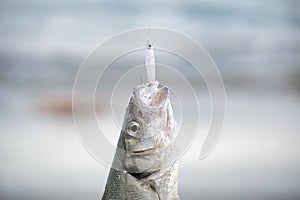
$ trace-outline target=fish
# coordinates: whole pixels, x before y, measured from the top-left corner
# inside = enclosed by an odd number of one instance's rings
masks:
[[[173,110],[170,99],[170,89],[156,81],[150,83],[139,85],[134,88],[127,106],[114,158],[107,180],[102,200],[179,200],[178,187],[178,168],[179,164],[177,159],[178,153],[178,147],[176,141],[176,130],[177,125],[174,117]]]

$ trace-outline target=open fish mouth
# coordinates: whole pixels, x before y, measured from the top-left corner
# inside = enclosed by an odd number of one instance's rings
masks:
[[[167,87],[162,85],[157,82],[153,82],[155,83],[150,83],[146,85],[143,85],[139,87],[138,86],[134,92],[134,96],[136,97],[136,101],[134,102],[137,102],[142,106],[145,108],[149,108],[158,107],[164,106],[168,97],[169,92]]]

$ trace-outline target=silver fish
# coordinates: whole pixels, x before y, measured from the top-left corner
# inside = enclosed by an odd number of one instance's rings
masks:
[[[169,96],[169,91],[168,87],[162,85],[155,81],[146,85],[141,85],[135,88],[129,102],[126,112],[121,133],[119,139],[113,163],[107,181],[102,199],[103,200],[179,200],[178,191],[178,174],[177,147],[175,137],[176,123],[173,116],[173,112]]]

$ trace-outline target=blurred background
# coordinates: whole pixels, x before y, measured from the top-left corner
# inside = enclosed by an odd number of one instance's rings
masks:
[[[216,200],[220,199],[300,200],[300,161],[299,157],[300,143],[300,102],[300,0],[255,0],[249,1],[227,0],[181,0],[152,0],[152,6],[149,1],[127,0],[3,0],[0,4],[0,176],[0,200],[18,199],[95,200],[101,198],[109,169],[96,162],[81,145],[73,123],[71,99],[73,83],[79,66],[91,50],[106,39],[122,31],[149,25],[149,13],[152,13],[151,26],[173,29],[188,35],[204,46],[216,63],[224,79],[227,95],[227,116],[222,138],[212,154],[204,160],[198,160],[199,146],[193,146],[180,161],[179,190],[182,199],[197,199]]]

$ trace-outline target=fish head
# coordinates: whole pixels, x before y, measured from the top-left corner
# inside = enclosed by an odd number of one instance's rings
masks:
[[[128,108],[127,108],[121,134],[121,145],[118,147],[123,149],[122,153],[118,155],[124,170],[133,173],[141,173],[157,171],[172,163],[176,156],[176,150],[175,133],[176,123],[173,116],[173,113],[169,97],[169,88],[156,82],[145,85],[142,85],[135,88],[129,102]]]

